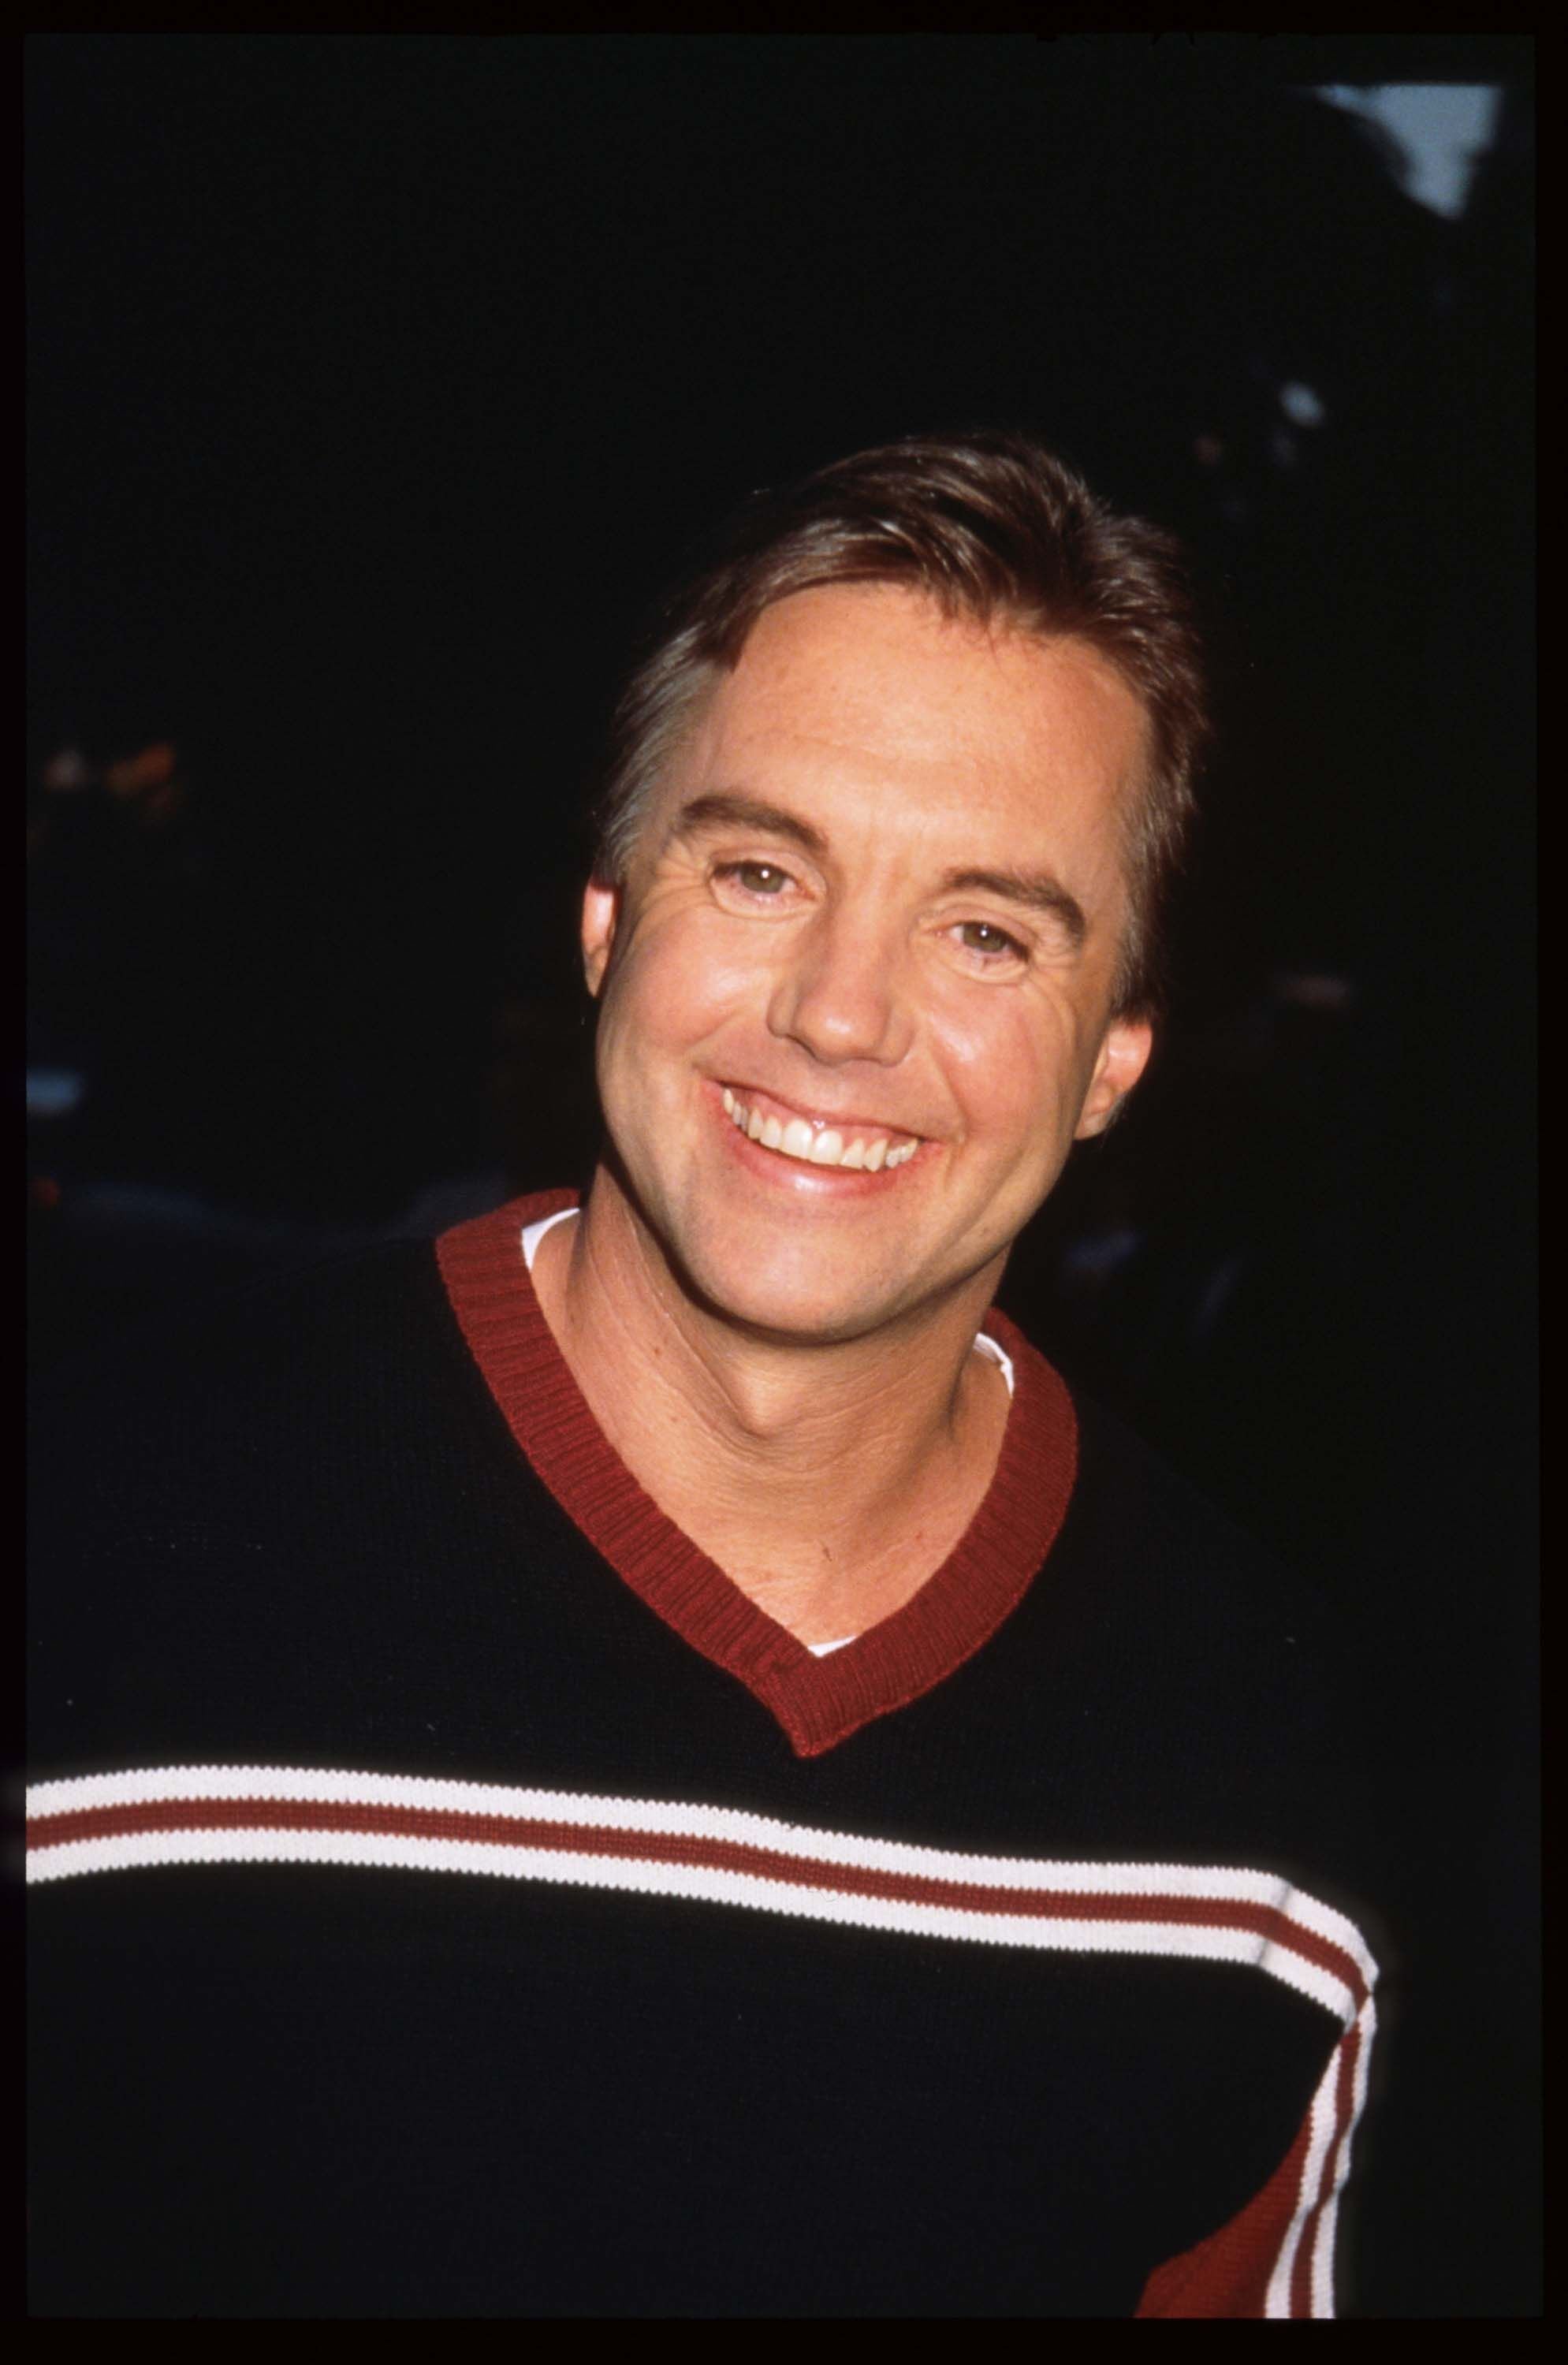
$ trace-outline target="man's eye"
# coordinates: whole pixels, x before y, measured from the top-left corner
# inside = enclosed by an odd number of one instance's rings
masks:
[[[993,924],[979,922],[958,924],[958,936],[966,949],[993,958],[1004,957],[1024,958],[1026,949],[1017,939]]]
[[[716,875],[732,881],[747,892],[767,897],[779,895],[790,882],[790,875],[779,867],[768,863],[740,861],[720,865]]]

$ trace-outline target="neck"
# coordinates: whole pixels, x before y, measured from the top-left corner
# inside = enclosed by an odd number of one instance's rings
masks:
[[[950,1298],[858,1339],[824,1343],[759,1337],[692,1299],[614,1175],[601,1166],[581,1217],[545,1235],[534,1266],[535,1287],[546,1318],[601,1429],[649,1494],[761,1608],[806,1642],[836,1640],[891,1614],[943,1562],[973,1515],[993,1472],[1007,1413],[1006,1386],[996,1365],[973,1352],[973,1341],[998,1274],[988,1269]]]

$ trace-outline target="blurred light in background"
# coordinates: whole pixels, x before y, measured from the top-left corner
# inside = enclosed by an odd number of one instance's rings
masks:
[[[99,775],[88,763],[81,749],[73,745],[59,750],[45,765],[42,776],[44,787],[52,794],[73,794],[95,784]]]
[[[1494,141],[1500,109],[1501,91],[1495,85],[1444,84],[1394,84],[1370,86],[1320,85],[1317,96],[1381,126],[1400,151],[1406,194],[1439,215],[1457,219],[1464,210],[1474,165]]]
[[[85,1083],[82,1075],[75,1071],[59,1068],[29,1067],[26,1072],[26,1110],[28,1116],[47,1119],[69,1115],[80,1105],[84,1096]]]
[[[1316,428],[1324,423],[1327,414],[1322,399],[1311,387],[1300,382],[1293,381],[1281,386],[1279,396],[1280,404],[1286,415],[1294,424],[1306,429]]]

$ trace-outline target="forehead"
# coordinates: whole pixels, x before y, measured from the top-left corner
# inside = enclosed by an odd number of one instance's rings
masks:
[[[1060,823],[1114,828],[1143,757],[1148,727],[1140,701],[1110,664],[1084,644],[1067,638],[1047,641],[1012,627],[946,617],[927,595],[897,585],[828,586],[793,595],[762,612],[734,668],[720,680],[676,769],[681,788],[751,786],[764,770],[771,786],[790,785],[820,800],[897,793],[901,808],[954,803],[976,822],[990,813],[1005,827],[1052,815]]]

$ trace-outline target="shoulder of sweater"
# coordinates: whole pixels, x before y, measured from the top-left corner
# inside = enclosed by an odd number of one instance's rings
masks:
[[[111,1737],[136,1734],[138,1706],[179,1677],[193,1697],[207,1685],[244,1688],[245,1670],[281,1652],[304,1661],[335,1632],[353,1664],[384,1602],[416,1586],[446,1518],[473,1495],[476,1471],[508,1463],[505,1438],[446,1303],[431,1241],[389,1242],[228,1292],[62,1366],[37,1388],[29,1422],[28,1640],[34,1748],[71,1763],[75,1726]]]
[[[1193,1766],[1204,1741],[1212,1741],[1221,1775],[1216,1827],[1231,1810],[1244,1826],[1258,1809],[1260,1843],[1276,1815],[1278,1832],[1333,1833],[1327,1861],[1309,1844],[1268,1849],[1360,1919],[1376,1889],[1374,1834],[1380,1811],[1368,1738],[1369,1703],[1356,1631],[1308,1575],[1267,1550],[1104,1407],[1075,1393],[1081,1445],[1079,1478],[1055,1564],[1067,1602],[1058,1633],[1069,1645],[1075,1627],[1086,1637],[1085,1654],[1119,1695],[1127,1730],[1137,1730],[1155,1756]]]
[[[86,1441],[79,1425],[154,1427],[162,1419],[185,1418],[190,1406],[287,1387],[291,1393],[333,1365],[341,1371],[363,1364],[391,1329],[420,1330],[443,1301],[431,1241],[408,1239],[376,1244],[218,1291],[74,1354],[36,1382],[30,1391],[30,1426],[39,1435],[73,1429]]]
[[[175,1562],[175,1540],[220,1533],[235,1522],[297,1523],[319,1515],[331,1495],[358,1496],[357,1474],[372,1472],[378,1439],[406,1444],[431,1400],[469,1402],[477,1381],[448,1311],[429,1241],[390,1242],[227,1291],[71,1360],[34,1387],[28,1413],[29,1560],[52,1588],[96,1572],[95,1592],[112,1592],[114,1571],[143,1580],[162,1561]]]
[[[1059,1603],[1053,1640],[1072,1657],[1078,1645],[1119,1685],[1129,1714],[1146,1715],[1155,1724],[1194,1714],[1215,1729],[1251,1735],[1248,1746],[1271,1758],[1278,1749],[1302,1747],[1319,1758],[1338,1749],[1355,1697],[1354,1641],[1329,1602],[1300,1571],[1279,1561],[1104,1407],[1076,1395],[1080,1445],[1078,1478],[1062,1535],[1036,1588],[1042,1600]]]
[[[1092,1527],[1124,1553],[1135,1547],[1137,1564],[1198,1591],[1238,1616],[1276,1619],[1286,1612],[1316,1634],[1334,1621],[1330,1600],[1301,1571],[1285,1564],[1162,1457],[1112,1411],[1074,1389],[1080,1440],[1080,1463],[1071,1519]]]

